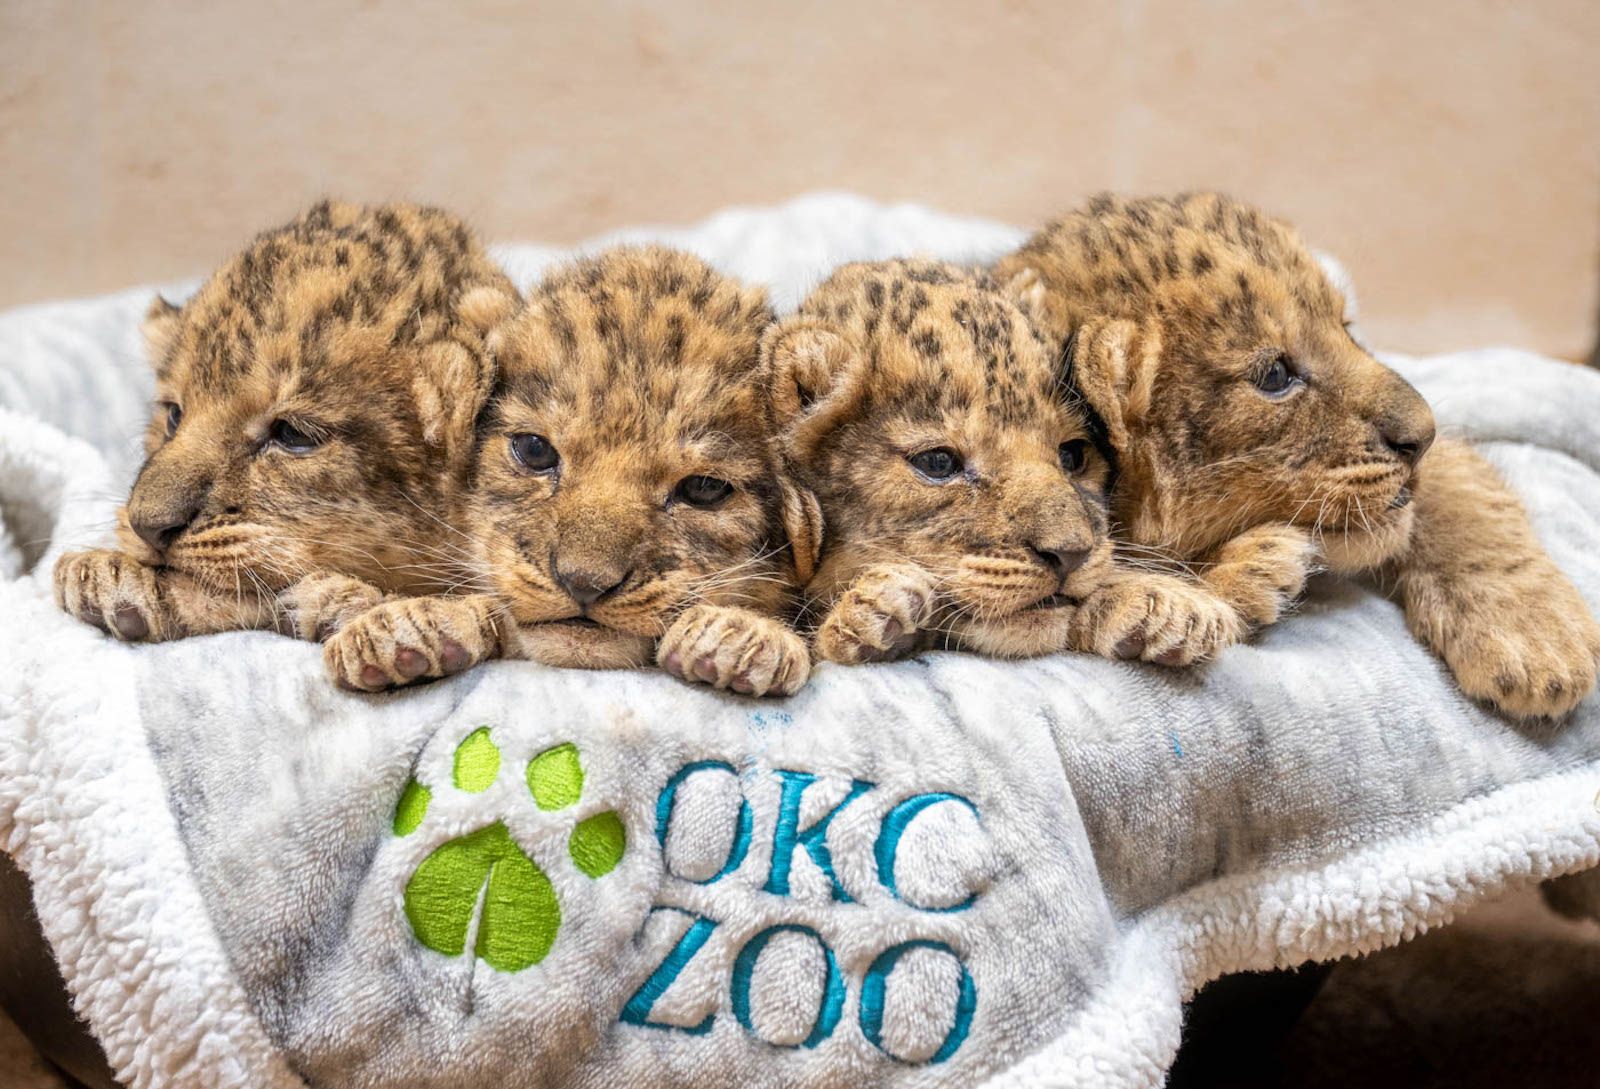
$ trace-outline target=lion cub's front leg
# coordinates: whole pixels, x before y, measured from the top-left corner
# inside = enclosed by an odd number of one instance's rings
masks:
[[[359,691],[375,691],[455,674],[499,652],[496,600],[487,595],[401,597],[385,601],[349,621],[328,638],[324,646],[324,665],[339,686]]]
[[[688,682],[702,682],[748,695],[790,696],[801,688],[810,674],[810,657],[804,640],[779,620],[736,606],[698,605],[685,610],[662,637],[657,650],[657,663],[668,673]]]
[[[227,594],[211,591],[190,577],[170,570],[149,566],[118,550],[101,549],[64,554],[53,569],[56,603],[69,614],[126,642],[158,642],[225,631],[276,628],[279,616],[277,601],[243,586]]]
[[[1489,464],[1462,442],[1438,442],[1423,460],[1415,486],[1416,522],[1411,550],[1398,561],[1401,595],[1412,632],[1445,660],[1464,692],[1518,718],[1555,718],[1567,714],[1595,688],[1600,650],[1600,628],[1580,594],[1539,545],[1520,502]]]
[[[1245,531],[1216,548],[1200,577],[1201,581],[1252,625],[1262,627],[1274,624],[1303,592],[1307,580],[1318,564],[1318,549],[1312,537],[1304,530],[1290,524],[1265,524]]]
[[[934,615],[936,596],[933,577],[924,569],[911,564],[884,564],[867,567],[833,603],[816,633],[815,646],[820,658],[843,664],[890,660],[908,654],[916,646],[918,636]]]
[[[1208,659],[1242,638],[1248,629],[1241,615],[1209,587],[1171,575],[1117,568],[1107,580],[1086,598],[1076,614],[1070,632],[1070,649],[1126,660],[1136,659],[1180,668]]]
[[[324,642],[354,619],[381,603],[385,597],[383,591],[365,581],[334,572],[325,572],[306,576],[278,594],[278,603],[283,613],[285,633],[308,641]]]

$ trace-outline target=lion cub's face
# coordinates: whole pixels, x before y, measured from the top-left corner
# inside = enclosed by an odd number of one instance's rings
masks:
[[[949,609],[940,626],[956,635],[967,619],[994,620],[1027,609],[1053,609],[1092,590],[1110,565],[1104,497],[1108,465],[1090,441],[1085,419],[1066,400],[1051,357],[1022,314],[987,277],[925,260],[846,265],[812,293],[797,313],[769,332],[765,348],[775,373],[784,454],[794,474],[820,501],[825,529],[822,560],[807,593],[827,601],[870,565],[904,560],[930,571]]]
[[[449,581],[439,550],[426,544],[444,536],[428,512],[439,508],[452,471],[451,458],[470,441],[472,415],[489,386],[479,352],[483,331],[514,308],[515,291],[453,216],[399,204],[371,208],[323,203],[284,228],[266,233],[215,274],[181,310],[157,299],[145,327],[157,374],[157,406],[146,435],[147,458],[118,521],[122,546],[142,560],[187,574],[220,593],[275,591],[316,570],[347,573],[389,589],[419,589]]]
[[[1290,226],[1224,197],[1204,193],[1171,200],[1103,198],[1047,228],[997,268],[1014,291],[1034,297],[1042,327],[1063,341],[1074,334],[1075,382],[1104,419],[1121,460],[1116,511],[1138,540],[1197,553],[1252,525],[1281,520],[1321,530],[1335,565],[1349,548],[1369,554],[1394,550],[1410,533],[1409,487],[1415,466],[1434,439],[1432,412],[1415,390],[1351,339],[1343,297]]]
[[[556,625],[568,640],[606,639],[606,632],[657,638],[684,606],[705,601],[776,612],[787,593],[780,495],[769,450],[771,426],[767,383],[758,368],[758,335],[772,317],[762,291],[728,280],[689,254],[653,248],[614,250],[554,272],[534,293],[523,311],[494,337],[499,379],[481,430],[468,527],[477,544],[479,568],[520,624]]]

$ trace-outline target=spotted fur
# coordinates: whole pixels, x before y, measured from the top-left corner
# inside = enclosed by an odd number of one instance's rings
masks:
[[[1256,623],[1270,623],[1298,592],[1315,551],[1337,572],[1380,572],[1397,586],[1413,631],[1445,659],[1466,692],[1521,717],[1562,715],[1594,688],[1600,632],[1577,592],[1540,548],[1515,497],[1487,464],[1464,444],[1435,440],[1432,413],[1417,392],[1352,338],[1344,297],[1291,226],[1223,196],[1204,193],[1169,199],[1099,198],[1041,231],[996,269],[1054,342],[1070,347],[1074,384],[1100,414],[1119,461],[1113,505],[1118,534],[1133,546],[1200,566],[1210,589]],[[1273,390],[1280,365],[1293,378],[1287,389]]]
[[[156,405],[146,435],[146,460],[118,519],[118,549],[68,554],[55,570],[62,607],[126,640],[158,640],[239,628],[279,628],[319,638],[388,592],[422,592],[448,584],[437,518],[461,483],[477,408],[490,391],[483,335],[516,308],[516,291],[458,218],[439,210],[400,204],[369,206],[322,202],[285,226],[264,233],[214,274],[181,308],[156,298],[144,329],[156,376]]]
[[[806,646],[780,619],[791,604],[796,563],[791,534],[806,555],[813,532],[778,480],[772,456],[769,383],[758,362],[758,337],[773,317],[763,292],[728,279],[689,254],[658,248],[626,248],[576,262],[551,274],[518,316],[492,337],[499,379],[479,426],[473,486],[456,520],[469,550],[468,572],[478,593],[393,603],[362,617],[329,646],[329,662],[340,679],[357,687],[380,687],[447,672],[443,632],[468,661],[494,652],[580,667],[630,666],[655,660],[676,676],[752,694],[791,694],[810,672]],[[727,496],[697,506],[690,484],[697,477],[731,484]],[[539,436],[551,452],[548,467],[529,463],[521,436]],[[396,656],[408,648],[419,655],[402,663]]]
[[[937,262],[901,260],[841,267],[766,337],[763,348],[776,382],[782,452],[792,478],[818,501],[826,529],[820,563],[806,587],[820,656],[847,663],[895,657],[921,647],[950,644],[1001,656],[1031,656],[1067,647],[1077,607],[1111,576],[1105,496],[1110,467],[1093,443],[1086,417],[1059,383],[1055,362],[1018,308],[988,276]],[[945,480],[932,479],[914,465],[919,454],[943,450],[960,459],[960,470]]]

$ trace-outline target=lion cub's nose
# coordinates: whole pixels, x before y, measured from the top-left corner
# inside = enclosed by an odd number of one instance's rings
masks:
[[[1389,372],[1389,380],[1380,397],[1374,404],[1375,410],[1371,418],[1380,440],[1385,447],[1407,465],[1414,467],[1433,444],[1436,428],[1434,415],[1429,405],[1413,387],[1396,374]]]
[[[1435,437],[1435,425],[1430,412],[1424,419],[1391,418],[1380,423],[1379,428],[1383,442],[1393,453],[1409,466],[1415,466],[1431,446]]]
[[[1089,549],[1058,547],[1045,547],[1035,544],[1030,544],[1030,549],[1060,577],[1064,577],[1082,566],[1090,554]]]
[[[190,525],[198,512],[198,505],[185,505],[163,509],[143,507],[130,511],[129,523],[135,533],[158,553],[166,553],[181,532]]]
[[[555,573],[555,581],[579,605],[586,608],[615,591],[627,579],[627,574],[618,577],[579,570],[565,571],[558,568]]]

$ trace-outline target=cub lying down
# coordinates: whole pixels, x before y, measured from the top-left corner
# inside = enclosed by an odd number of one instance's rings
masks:
[[[600,668],[658,664],[677,677],[755,695],[793,693],[810,674],[807,646],[780,618],[791,606],[797,561],[810,565],[816,516],[776,479],[770,448],[769,381],[758,363],[758,338],[772,316],[762,290],[741,286],[685,253],[653,248],[614,250],[554,272],[532,295],[522,312],[491,339],[499,377],[479,425],[473,484],[452,515],[465,594],[390,600],[350,623],[326,644],[325,658],[338,683],[369,691],[451,673],[489,656],[523,657],[554,665]]]
[[[181,309],[157,297],[143,327],[156,376],[156,407],[145,436],[146,460],[116,523],[119,548],[66,554],[54,570],[57,600],[69,613],[124,640],[162,640],[235,629],[273,628],[318,639],[389,591],[426,592],[449,583],[432,542],[439,537],[433,519],[458,485],[471,443],[473,417],[489,389],[481,355],[484,333],[515,310],[516,292],[458,219],[442,211],[405,205],[362,206],[323,202],[282,228],[266,232],[215,273]]]
[[[1234,610],[1176,577],[1113,567],[1104,500],[1110,466],[1092,441],[1086,419],[1059,381],[1055,362],[1022,313],[987,276],[935,262],[904,260],[843,266],[766,335],[762,349],[773,376],[781,453],[791,478],[820,504],[825,528],[821,559],[805,589],[817,623],[817,654],[844,664],[895,657],[929,646],[953,646],[1010,658],[1074,648],[1112,654],[1135,643],[1168,664],[1187,664],[1212,653],[1239,635]]]
[[[1277,578],[1277,561],[1313,543],[1335,572],[1373,572],[1397,590],[1412,631],[1445,660],[1465,692],[1516,716],[1560,716],[1595,688],[1600,631],[1579,593],[1541,548],[1518,501],[1489,465],[1465,443],[1436,438],[1432,413],[1417,392],[1351,338],[1345,299],[1289,225],[1216,194],[1193,194],[1169,200],[1105,197],[1047,227],[997,266],[997,273],[1071,355],[1075,385],[1103,421],[1121,471],[1111,504],[1118,531],[1136,544],[1203,566],[1213,589],[1254,623],[1271,623],[1300,588]]]

